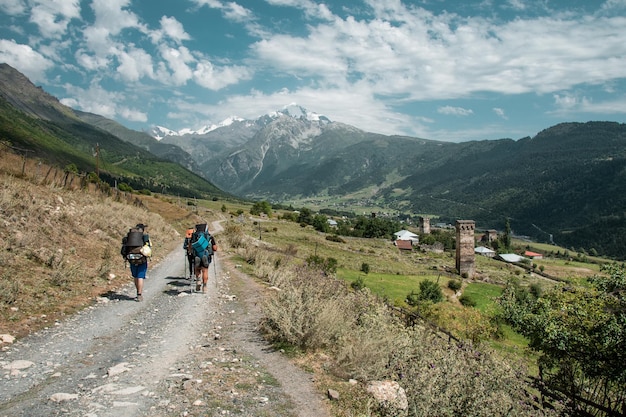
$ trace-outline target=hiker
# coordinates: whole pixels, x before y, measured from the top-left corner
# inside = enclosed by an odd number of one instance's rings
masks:
[[[183,249],[185,250],[188,263],[189,271],[189,279],[191,279],[194,274],[194,265],[195,255],[192,247],[191,242],[192,237],[195,230],[195,226],[186,230],[186,236],[183,245]]]
[[[122,240],[121,254],[130,265],[131,274],[134,280],[135,287],[137,292],[136,301],[143,301],[143,297],[142,293],[148,267],[148,259],[152,254],[151,248],[152,246],[150,238],[146,231],[147,225],[140,223],[130,229],[126,236]]]
[[[209,265],[212,261],[212,257],[217,248],[217,247],[214,237],[210,235],[207,223],[202,224],[197,224],[191,239],[191,244],[195,254],[194,262],[196,281],[196,291],[202,290],[203,294],[207,292],[208,274]]]

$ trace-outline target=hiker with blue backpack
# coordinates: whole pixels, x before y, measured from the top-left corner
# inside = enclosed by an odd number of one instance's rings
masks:
[[[214,237],[209,233],[208,224],[204,223],[195,225],[195,230],[192,234],[191,238],[185,240],[183,248],[188,251],[191,246],[191,252],[194,257],[194,271],[196,279],[196,292],[202,290],[203,294],[207,292],[208,274],[208,269],[215,251],[217,251],[217,246]]]

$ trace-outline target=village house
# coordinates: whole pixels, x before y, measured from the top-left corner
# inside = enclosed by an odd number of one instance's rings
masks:
[[[493,258],[496,254],[496,252],[495,251],[490,249],[483,246],[479,246],[474,249],[475,253],[483,256]]]
[[[418,244],[419,242],[419,237],[418,235],[407,230],[402,230],[394,233],[395,242],[402,241],[410,241],[412,245],[414,244]]]
[[[539,253],[537,253],[530,251],[525,251],[524,254],[524,256],[529,258],[532,259],[543,259],[543,255]]]

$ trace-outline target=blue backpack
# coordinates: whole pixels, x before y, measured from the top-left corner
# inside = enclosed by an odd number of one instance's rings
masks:
[[[213,250],[211,241],[212,239],[210,235],[206,229],[206,227],[202,228],[197,226],[196,231],[192,234],[191,241],[191,245],[193,249],[196,256],[201,257],[213,254]],[[201,231],[197,230],[200,229]]]

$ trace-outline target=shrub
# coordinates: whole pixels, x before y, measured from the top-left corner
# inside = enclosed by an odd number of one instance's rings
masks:
[[[429,280],[424,280],[419,284],[420,290],[418,298],[423,301],[431,301],[435,304],[444,300],[444,296],[442,290],[436,282]]]
[[[310,268],[319,269],[327,275],[334,274],[337,268],[337,263],[338,263],[336,259],[331,257],[325,259],[319,256],[315,255],[311,255],[306,259],[306,263]]]
[[[407,296],[405,300],[407,304],[413,307],[417,306],[419,303],[420,299],[419,297],[419,293],[414,291],[411,291]]]
[[[327,235],[325,239],[329,241],[331,241],[341,243],[345,243],[345,240],[340,237],[341,236],[335,235]]]
[[[365,288],[365,283],[363,277],[359,276],[357,279],[350,284],[353,289],[357,291],[359,291]]]
[[[247,239],[245,235],[241,226],[231,221],[226,224],[222,236],[221,240],[226,244],[232,248],[241,248],[246,246]]]
[[[461,295],[463,296],[459,297],[459,301],[463,306],[470,307],[475,307],[476,305],[476,301],[473,300],[470,296],[466,295]]]
[[[120,182],[118,185],[118,189],[121,191],[126,192],[132,192],[133,190],[133,188],[131,186],[124,182]]]
[[[450,289],[456,292],[462,288],[462,281],[453,279],[452,279],[450,280],[449,280],[447,285],[449,289]]]
[[[362,263],[361,267],[361,271],[366,274],[368,274],[370,270],[370,267],[368,263]]]

